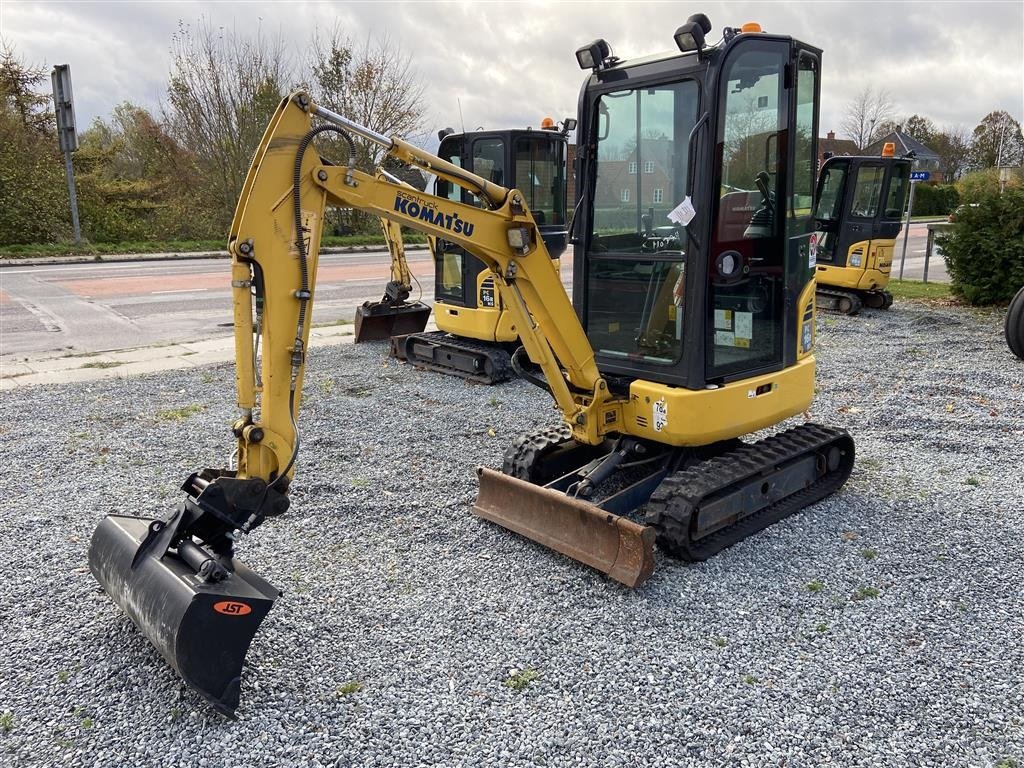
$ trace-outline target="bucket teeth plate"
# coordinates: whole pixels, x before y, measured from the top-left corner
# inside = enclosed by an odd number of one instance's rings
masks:
[[[357,308],[355,316],[355,328],[354,343],[388,340],[391,336],[422,332],[426,326],[431,310],[429,306],[420,302],[397,305],[390,305],[382,302],[372,303],[368,302]]]
[[[153,519],[111,515],[103,519],[94,533],[89,547],[89,564],[91,572],[109,596],[118,604],[188,685],[198,692],[223,714],[232,716],[239,703],[242,666],[252,639],[280,592],[251,570],[236,560],[233,574],[219,583],[204,583],[172,550],[160,557],[157,551],[148,551],[135,558]]]
[[[653,528],[603,510],[595,505],[487,468],[479,468],[480,490],[473,509],[476,514],[607,574],[611,578],[631,587],[638,587],[653,573],[656,533]]]

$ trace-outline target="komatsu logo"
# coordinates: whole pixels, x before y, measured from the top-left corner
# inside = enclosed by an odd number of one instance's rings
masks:
[[[468,237],[472,237],[475,225],[460,218],[457,213],[447,214],[442,211],[435,209],[432,203],[410,195],[400,192],[395,195],[394,211],[399,212],[411,218],[420,220],[446,229],[456,234],[462,234]]]

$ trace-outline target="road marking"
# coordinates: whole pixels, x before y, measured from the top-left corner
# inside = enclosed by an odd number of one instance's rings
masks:
[[[207,291],[207,288],[193,288],[191,289],[163,290],[159,291],[155,291],[149,292],[152,294],[172,294],[183,293],[200,292]]]

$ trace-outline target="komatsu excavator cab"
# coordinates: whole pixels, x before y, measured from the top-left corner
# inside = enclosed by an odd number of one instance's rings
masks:
[[[499,383],[512,377],[511,355],[518,345],[518,332],[510,313],[505,311],[489,268],[458,245],[446,239],[432,239],[431,248],[435,266],[434,315],[438,332],[407,335],[392,339],[393,354],[422,367],[489,384]],[[557,261],[567,246],[566,177],[567,134],[576,120],[565,120],[560,127],[546,117],[540,129],[485,130],[463,133],[441,132],[438,156],[493,183],[521,190],[552,259]],[[468,190],[440,178],[435,181],[436,196],[481,207],[486,203]]]
[[[854,315],[864,306],[885,309],[892,305],[892,295],[886,289],[890,276],[896,237],[900,234],[910,181],[912,159],[894,157],[892,144],[887,144],[881,156],[835,156],[826,160],[819,175],[814,216],[817,233],[812,241],[817,271],[817,307]]]
[[[700,392],[740,379],[779,371],[779,385],[764,393],[755,392],[743,412],[731,418],[756,421],[762,395],[772,402],[808,394],[780,383],[794,377],[799,362],[809,354],[814,335],[811,249],[820,51],[790,38],[761,33],[727,30],[725,47],[634,61],[611,59],[597,62],[581,93],[577,174],[584,197],[574,228],[574,303],[597,355],[598,365],[613,387],[623,388],[639,378],[657,383],[667,395],[668,421],[655,409],[647,414],[649,434],[663,438],[675,429],[669,390]],[[658,403],[662,391],[643,394]]]

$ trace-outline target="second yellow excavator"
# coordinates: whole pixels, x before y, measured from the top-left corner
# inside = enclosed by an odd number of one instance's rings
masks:
[[[518,332],[511,313],[504,307],[488,268],[464,249],[446,238],[428,238],[435,266],[434,305],[436,332],[423,332],[427,319],[423,303],[394,300],[401,293],[394,286],[404,285],[404,295],[408,298],[409,271],[398,226],[383,224],[390,251],[392,276],[382,301],[364,304],[357,310],[355,342],[391,338],[391,355],[422,367],[486,384],[498,384],[514,376],[510,357],[518,346]],[[567,134],[576,126],[573,118],[559,124],[545,117],[539,129],[479,130],[467,133],[439,132],[438,157],[499,185],[511,181],[524,195],[551,257],[557,264],[567,245],[566,199]],[[440,197],[479,206],[485,204],[472,192],[438,177],[434,193]],[[394,275],[405,275],[405,283],[398,282]]]
[[[616,59],[603,39],[578,49],[577,62],[589,72],[579,98],[579,212],[575,220],[574,307],[564,289],[523,191],[498,185],[395,137],[385,137],[316,104],[302,91],[281,102],[252,161],[230,230],[239,415],[230,429],[237,443],[237,464],[192,473],[179,508],[158,519],[109,514],[98,525],[88,550],[92,574],[185,680],[226,714],[238,706],[245,652],[280,592],[234,557],[236,544],[265,521],[286,512],[300,446],[298,418],[323,215],[326,206],[351,207],[454,243],[488,266],[502,302],[514,318],[523,347],[511,361],[529,381],[549,391],[562,415],[561,422],[523,436],[509,447],[502,472],[480,467],[476,513],[606,573],[625,585],[638,586],[653,574],[656,544],[684,560],[701,560],[832,493],[846,481],[855,458],[852,438],[840,429],[805,423],[756,441],[739,438],[804,413],[814,396],[814,264],[810,257],[821,51],[788,36],[762,33],[756,25],[724,29],[721,44],[707,46],[710,21],[697,13],[674,33],[680,53],[631,61]],[[417,191],[318,155],[313,141],[327,130],[375,142],[391,157],[474,192],[483,207]],[[742,221],[730,194],[758,200]]]

